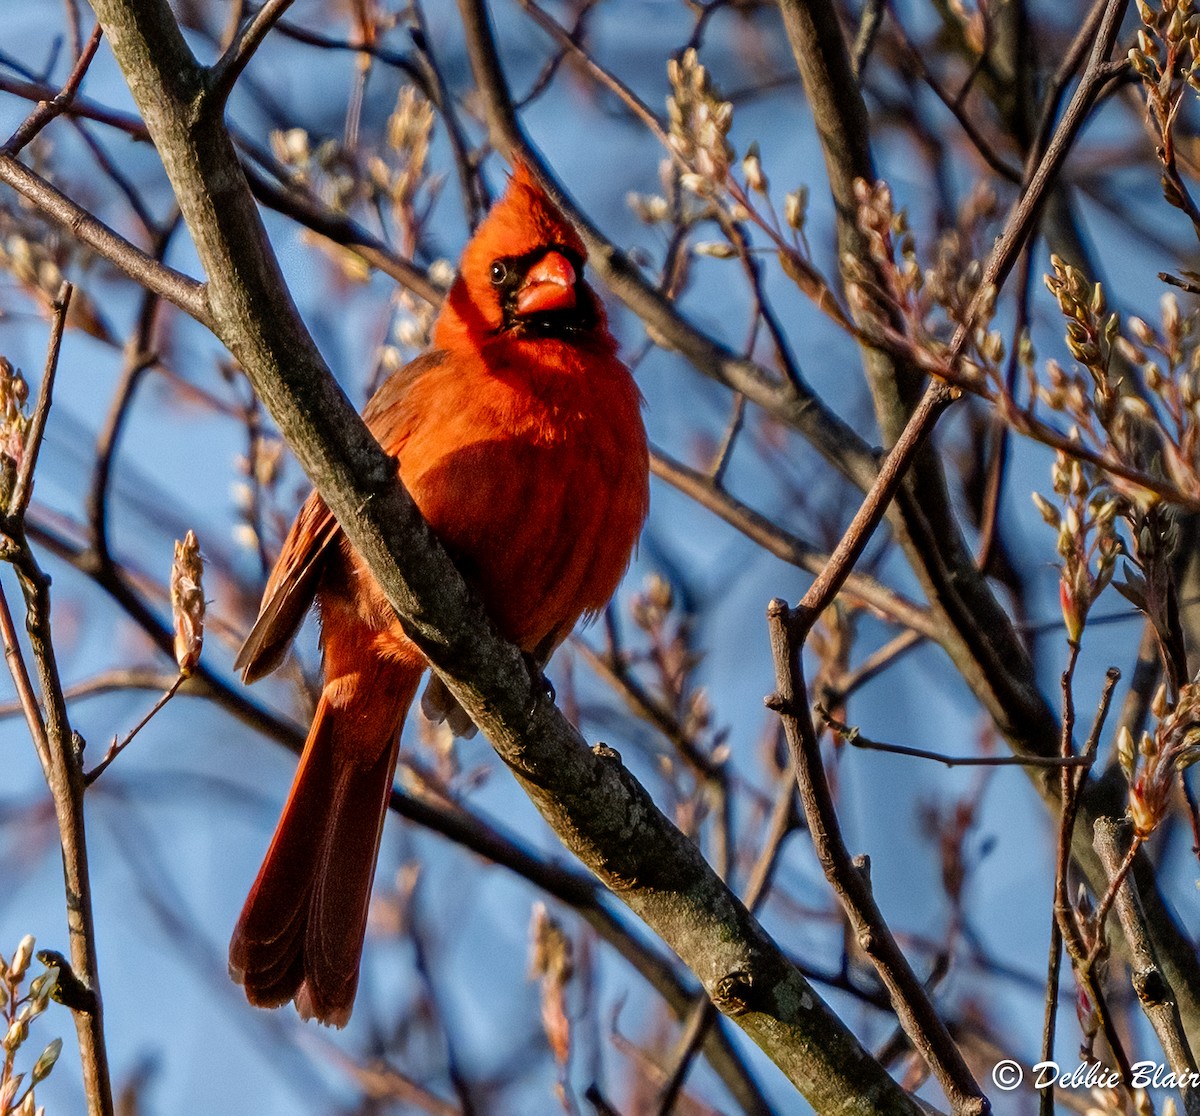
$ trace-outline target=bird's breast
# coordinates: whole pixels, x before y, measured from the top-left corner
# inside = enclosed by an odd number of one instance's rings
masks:
[[[619,382],[587,384],[585,390],[560,391],[557,398],[504,383],[486,383],[459,395],[457,407],[414,429],[399,455],[401,476],[430,525],[482,598],[502,633],[530,651],[549,637],[557,643],[582,613],[601,608],[609,599],[627,566],[646,512],[647,452],[635,387]]]

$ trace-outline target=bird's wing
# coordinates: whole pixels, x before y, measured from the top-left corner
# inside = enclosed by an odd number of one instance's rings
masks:
[[[266,585],[258,618],[233,664],[248,684],[270,673],[280,665],[316,594],[325,557],[341,532],[338,524],[316,490],[307,498],[290,530]],[[403,401],[416,378],[445,359],[442,351],[423,354],[390,376],[374,395],[363,412],[364,421],[384,449],[393,455],[398,451],[411,418]]]
[[[292,526],[267,583],[259,615],[237,656],[233,667],[242,672],[245,682],[251,683],[275,670],[281,663],[315,596],[325,555],[340,531],[337,522],[315,490],[306,500]]]

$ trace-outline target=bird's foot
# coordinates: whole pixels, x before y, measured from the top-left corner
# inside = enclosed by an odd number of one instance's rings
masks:
[[[552,703],[556,702],[556,690],[553,684],[544,672],[543,665],[537,656],[528,652],[522,652],[530,678],[533,692],[530,713],[539,695],[545,695]]]

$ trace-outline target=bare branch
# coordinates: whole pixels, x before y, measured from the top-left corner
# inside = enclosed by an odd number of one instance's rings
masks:
[[[37,206],[39,210],[59,224],[72,236],[99,253],[135,280],[183,310],[199,322],[212,328],[213,324],[205,286],[161,263],[122,237],[11,156],[0,154],[0,179]]]
[[[51,100],[40,101],[38,105],[0,149],[0,153],[14,157],[49,123],[56,117],[69,109],[88,70],[99,44],[102,35],[101,28],[97,25],[93,30],[86,45],[80,54],[62,90]]]
[[[930,760],[940,763],[949,768],[959,766],[986,766],[1082,767],[1091,765],[1091,760],[1081,756],[1051,757],[1010,755],[1004,756],[949,756],[930,750],[902,745],[879,742],[863,736],[857,727],[844,724],[831,716],[825,708],[818,704],[816,710],[822,721],[846,743],[860,750],[881,752]]]
[[[878,970],[906,1035],[936,1076],[955,1114],[986,1114],[991,1108],[948,1030],[893,937],[875,901],[867,873],[853,861],[843,841],[807,701],[799,647],[786,602],[774,600],[768,608],[768,622],[776,673],[777,692],[766,701],[781,716],[795,768],[800,798],[818,859],[827,879],[844,908],[860,944]]]
[[[211,94],[220,106],[226,102],[237,80],[272,27],[290,7],[293,0],[266,0],[241,29],[230,46],[210,70]]]
[[[103,757],[96,766],[84,774],[85,785],[90,786],[131,742],[134,738],[165,705],[173,698],[188,676],[181,673],[177,677],[136,725],[119,741],[115,738]]]
[[[33,473],[36,466],[50,409],[62,340],[73,290],[72,285],[64,281],[54,302],[50,340],[37,401],[25,442],[24,452],[9,502],[8,515],[21,520],[24,516],[32,490]]]

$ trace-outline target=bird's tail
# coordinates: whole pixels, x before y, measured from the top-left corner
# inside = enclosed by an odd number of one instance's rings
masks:
[[[294,998],[301,1016],[341,1027],[348,1021],[355,997],[376,860],[398,752],[400,729],[419,682],[421,670],[376,659],[370,668],[326,680],[294,781],[270,846],[233,933],[229,957],[230,976],[243,985],[251,1004],[274,1008]]]

